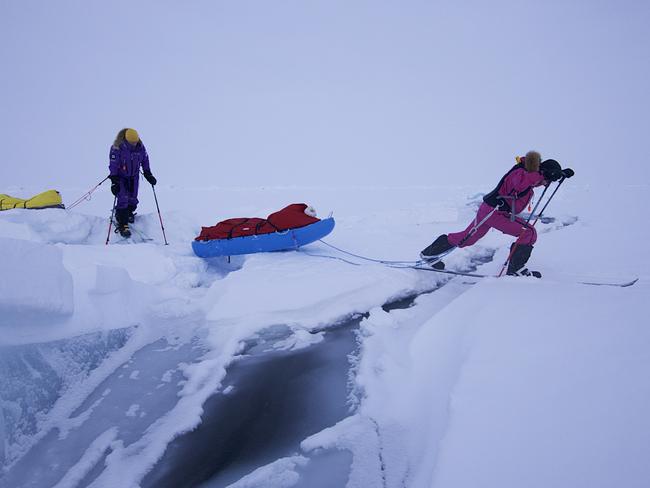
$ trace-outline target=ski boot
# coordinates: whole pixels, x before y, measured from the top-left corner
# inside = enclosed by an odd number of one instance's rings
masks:
[[[131,232],[129,229],[129,225],[131,212],[129,208],[120,208],[115,210],[115,232],[120,234],[122,237],[127,238],[131,237]]]
[[[526,245],[518,244],[512,254],[507,271],[507,275],[512,276],[521,276],[541,278],[542,274],[538,271],[531,271],[526,268],[525,265],[529,258],[533,248],[533,245]],[[515,244],[511,245],[511,249]]]
[[[507,275],[512,276],[520,276],[531,277],[540,278],[542,277],[541,272],[537,271],[531,271],[524,267],[524,268],[521,269],[515,272],[508,272]]]
[[[115,232],[120,234],[123,238],[130,238],[131,236],[131,232],[129,229],[128,223],[123,223],[125,224],[120,224],[116,226],[116,228]]]
[[[455,247],[451,244],[449,242],[446,234],[442,234],[431,244],[420,252],[420,259],[427,261],[433,268],[442,270],[445,266],[443,262],[440,260],[442,256]]]

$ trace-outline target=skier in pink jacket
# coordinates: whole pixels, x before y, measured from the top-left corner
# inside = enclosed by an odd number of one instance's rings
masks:
[[[438,259],[447,252],[456,247],[465,247],[473,245],[487,233],[490,228],[498,229],[503,233],[517,237],[515,249],[510,259],[507,274],[518,276],[542,276],[537,272],[531,272],[525,267],[537,238],[537,234],[535,228],[517,215],[525,209],[533,197],[533,188],[558,180],[568,172],[574,173],[569,169],[563,170],[557,161],[550,159],[542,163],[540,153],[530,150],[525,157],[519,159],[517,164],[504,175],[495,189],[485,196],[475,218],[466,229],[460,232],[440,235],[435,241],[420,253],[422,259],[435,262],[434,267],[441,269],[445,266]]]

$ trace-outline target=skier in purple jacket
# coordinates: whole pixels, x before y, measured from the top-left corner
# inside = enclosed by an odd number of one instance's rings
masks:
[[[109,176],[112,182],[111,191],[116,197],[115,216],[117,224],[117,230],[124,237],[130,237],[131,233],[128,224],[134,222],[134,213],[138,204],[138,189],[140,168],[142,168],[145,179],[152,185],[156,185],[157,181],[150,171],[149,159],[145,147],[135,129],[126,128],[119,131],[113,144],[110,149]]]
[[[540,163],[541,157],[537,151],[529,151],[524,158],[520,158],[517,164],[504,175],[495,189],[485,196],[476,216],[466,229],[460,232],[440,235],[435,241],[420,253],[422,259],[435,262],[434,267],[441,269],[445,266],[438,259],[453,248],[471,246],[484,236],[490,228],[495,228],[506,234],[517,237],[507,271],[507,275],[541,277],[540,272],[531,272],[525,266],[530,256],[537,238],[537,234],[535,228],[517,215],[525,209],[533,197],[533,188],[573,175],[573,171],[568,168],[563,171],[557,161],[550,159]]]

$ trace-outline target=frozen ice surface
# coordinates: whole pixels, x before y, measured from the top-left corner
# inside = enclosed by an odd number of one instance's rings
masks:
[[[20,486],[29,487],[52,486],[61,480],[72,478],[79,480],[91,481],[87,476],[95,465],[115,448],[115,441],[121,446],[128,446],[141,438],[152,425],[169,412],[179,399],[183,377],[179,364],[200,357],[205,351],[198,342],[192,341],[181,344],[170,344],[163,339],[144,346],[117,367],[100,382],[67,417],[50,420],[46,425],[50,428],[11,469],[4,479],[0,478],[0,487]],[[76,351],[100,357],[100,352],[87,340],[84,345],[75,344]],[[24,422],[32,431],[43,426],[30,417],[32,424]],[[56,400],[59,392],[55,390],[46,397],[49,402]],[[140,371],[137,378],[131,377],[132,371]],[[74,386],[70,386],[70,394],[74,394]],[[77,486],[64,483],[60,486]],[[165,375],[169,381],[162,381]]]
[[[105,333],[95,333],[49,343],[14,346],[0,346],[0,397],[5,399],[2,403],[5,433],[4,438],[10,462],[28,443],[29,438],[39,431],[39,422],[53,407],[59,397],[74,389],[75,384],[82,381],[108,357],[110,353],[122,347],[130,336],[131,330],[112,330]]]
[[[165,477],[195,483],[255,485],[261,478],[283,485],[318,487],[325,472],[330,483],[348,488],[372,486],[422,488],[473,483],[461,469],[468,461],[496,486],[519,486],[530,477],[567,488],[533,463],[541,456],[572,484],[614,479],[615,473],[625,472],[628,487],[649,477],[641,460],[650,444],[643,433],[650,431],[641,412],[650,409],[644,380],[649,370],[644,321],[648,279],[648,254],[637,244],[646,238],[638,205],[644,188],[627,188],[619,194],[619,204],[629,210],[623,232],[609,233],[606,226],[622,215],[587,189],[567,186],[548,218],[538,224],[539,240],[530,263],[545,274],[542,281],[506,278],[480,281],[388,267],[339,253],[319,242],[304,251],[205,261],[193,256],[188,244],[200,226],[220,219],[209,206],[214,191],[183,193],[193,211],[169,213],[170,244],[105,245],[91,215],[79,217],[87,235],[66,234],[62,214],[0,213],[0,238],[11,241],[12,252],[39,248],[48,280],[69,276],[72,293],[49,293],[54,284],[36,293],[43,310],[68,310],[40,316],[26,306],[16,312],[20,324],[3,326],[0,351],[3,448],[0,487],[153,486]],[[439,233],[462,229],[473,217],[481,196],[469,188],[420,188],[398,189],[266,189],[257,191],[221,190],[223,216],[266,214],[295,194],[309,194],[318,208],[340,208],[336,232],[327,240],[337,246],[372,258],[411,259]],[[447,267],[497,275],[511,239],[492,231],[474,247],[457,250],[447,260]],[[338,324],[363,313],[357,337],[359,350],[350,363],[343,346],[333,346]],[[626,279],[639,275],[639,282],[628,289],[586,287],[577,281]],[[41,276],[25,259],[7,266],[21,287],[23,276]],[[143,230],[155,236],[156,215],[140,215]],[[526,432],[537,439],[537,450],[528,450]],[[513,471],[505,459],[516,458],[521,470]],[[250,206],[251,199],[268,202],[268,208]],[[381,307],[387,302],[403,300],[402,307]],[[572,464],[558,466],[571,449]],[[549,449],[561,437],[566,448]],[[519,415],[502,415],[516,404]],[[174,190],[161,188],[161,195],[174,196]],[[239,450],[248,456],[227,458]]]

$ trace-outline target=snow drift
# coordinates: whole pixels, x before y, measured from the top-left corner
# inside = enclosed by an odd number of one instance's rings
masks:
[[[73,299],[73,284],[71,275],[63,266],[62,253],[60,249],[35,242],[0,237],[0,247],[4,253],[0,265],[0,327],[7,326],[18,328],[25,325],[52,322],[72,314],[74,306]]]

